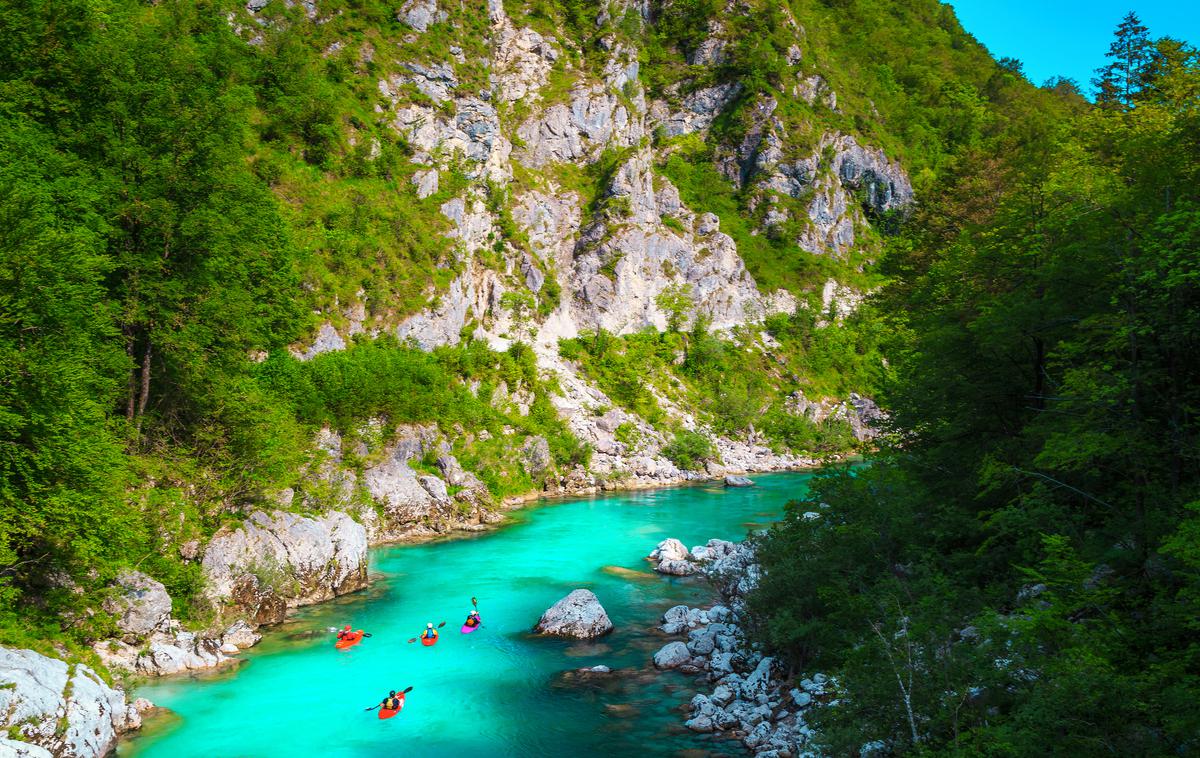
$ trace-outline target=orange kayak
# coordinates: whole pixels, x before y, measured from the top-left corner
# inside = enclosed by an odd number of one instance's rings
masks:
[[[437,643],[438,637],[438,633],[435,632],[433,636],[428,638],[423,636],[421,639],[421,644],[425,646],[432,646]]]
[[[335,648],[341,650],[349,648],[355,645],[363,639],[363,630],[358,630],[339,639],[335,643]]]
[[[403,694],[398,695],[399,707],[395,709],[378,708],[378,718],[382,720],[391,718],[397,714],[403,709],[405,702],[405,695]]]

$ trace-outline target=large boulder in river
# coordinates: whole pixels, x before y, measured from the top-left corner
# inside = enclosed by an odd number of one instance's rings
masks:
[[[172,609],[172,601],[163,584],[138,571],[124,571],[116,578],[117,595],[106,600],[103,606],[104,610],[117,616],[117,627],[126,634],[136,636],[146,635],[165,627],[169,620]]]
[[[114,748],[119,733],[140,725],[140,716],[126,702],[124,693],[107,685],[92,669],[82,664],[70,665],[61,660],[47,657],[33,651],[0,648],[0,730],[62,758],[97,758],[108,754]],[[27,749],[27,755],[40,756],[45,752]]]
[[[746,487],[753,487],[755,482],[744,476],[728,475],[724,477],[724,485],[727,487],[739,488]]]
[[[239,529],[220,531],[207,546],[202,563],[210,599],[220,602],[235,601],[257,623],[280,621],[287,608],[319,602],[364,587],[367,579],[367,537],[365,528],[345,513],[334,512],[318,517],[306,517],[283,511],[268,513],[254,512]]]
[[[544,613],[534,629],[539,633],[581,639],[589,639],[602,636],[612,631],[613,624],[595,594],[585,589],[576,589],[556,603]]]
[[[688,550],[684,544],[679,540],[674,538],[669,538],[659,542],[655,549],[651,551],[648,557],[653,560],[659,561],[668,560],[686,560],[690,555]]]
[[[690,560],[691,556],[685,545],[678,539],[670,538],[660,542],[648,557],[656,562],[655,570],[660,573],[677,576],[687,576],[695,573],[700,569]]]

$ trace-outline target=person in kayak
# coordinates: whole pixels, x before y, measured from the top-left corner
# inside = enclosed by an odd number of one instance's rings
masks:
[[[344,639],[347,637],[352,636],[351,625],[346,625],[344,629],[337,631],[337,639],[340,640]]]
[[[425,631],[421,635],[422,639],[431,639],[436,638],[438,634],[432,622],[429,622]]]
[[[464,626],[475,628],[480,625],[480,620],[478,610],[472,610],[465,621]]]
[[[395,690],[391,690],[388,697],[384,698],[379,707],[388,710],[398,710],[400,706],[400,700]]]

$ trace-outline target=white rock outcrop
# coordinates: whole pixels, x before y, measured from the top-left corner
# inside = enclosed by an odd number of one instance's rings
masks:
[[[346,513],[333,512],[317,517],[308,517],[282,511],[270,513],[259,511],[252,514],[240,528],[218,532],[206,547],[202,564],[207,583],[206,592],[212,600],[243,606],[250,610],[256,623],[279,622],[288,608],[319,602],[360,588],[366,585],[368,544],[366,529]]]
[[[605,635],[612,631],[613,624],[595,594],[585,589],[576,589],[557,602],[542,615],[535,628],[536,633],[581,639],[590,639]]]
[[[121,733],[140,725],[140,718],[136,710],[127,704],[124,692],[105,683],[94,670],[82,664],[68,664],[61,660],[47,657],[33,651],[0,647],[0,728],[12,730],[22,740],[37,748],[14,748],[34,757],[49,754],[63,758],[101,758],[109,753]]]
[[[103,605],[104,610],[117,616],[116,624],[122,632],[131,635],[145,635],[164,628],[170,617],[172,609],[172,601],[163,584],[139,571],[126,571],[118,575],[115,583],[116,595],[106,600]]]

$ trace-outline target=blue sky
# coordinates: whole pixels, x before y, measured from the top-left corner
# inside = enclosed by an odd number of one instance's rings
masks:
[[[996,58],[1008,56],[1020,59],[1030,80],[1039,85],[1052,76],[1060,75],[1076,79],[1087,93],[1091,91],[1090,80],[1095,69],[1105,64],[1105,55],[1117,24],[1129,10],[1135,11],[1150,30],[1151,38],[1170,36],[1186,40],[1193,45],[1200,43],[1200,3],[1195,0],[971,0],[948,0],[955,10],[964,28],[982,42]]]

